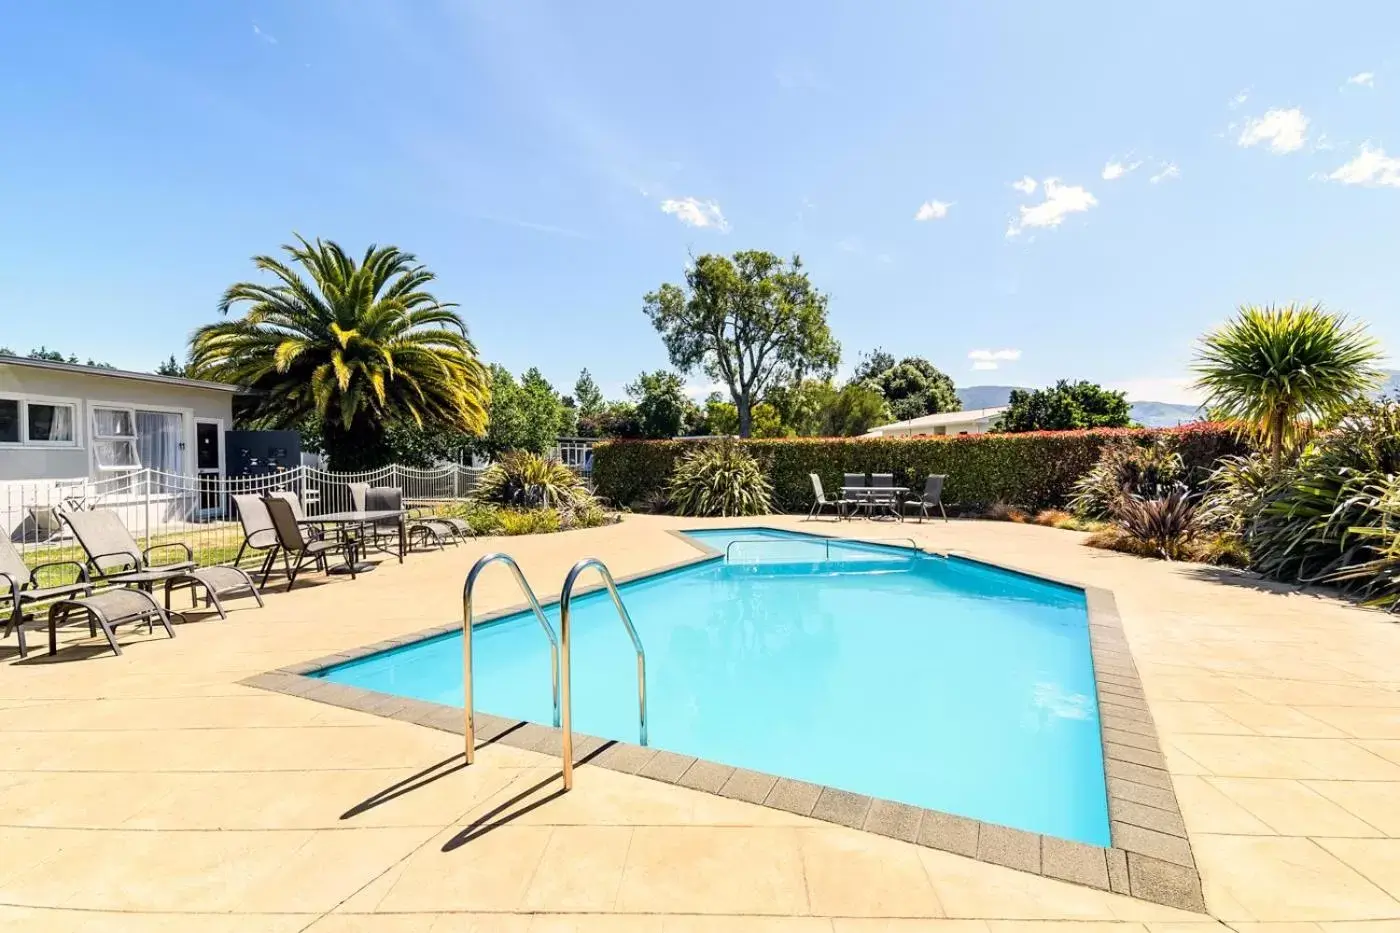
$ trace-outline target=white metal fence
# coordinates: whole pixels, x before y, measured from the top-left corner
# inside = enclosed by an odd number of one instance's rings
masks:
[[[102,480],[72,479],[0,482],[0,530],[32,563],[81,558],[81,550],[62,518],[64,513],[90,509],[114,510],[143,546],[177,541],[190,545],[201,564],[232,563],[245,537],[231,496],[286,491],[296,492],[309,516],[353,509],[349,484],[358,483],[402,489],[405,504],[428,507],[463,498],[474,488],[480,470],[453,464],[427,470],[397,466],[356,473],[334,473],[305,466],[255,477],[237,478],[214,475],[188,476],[141,470]],[[255,563],[258,555],[244,555],[244,563]]]

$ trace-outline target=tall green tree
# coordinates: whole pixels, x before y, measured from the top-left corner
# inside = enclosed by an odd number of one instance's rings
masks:
[[[896,358],[881,347],[877,347],[872,351],[862,353],[853,375],[853,381],[866,380],[872,380],[896,365]]]
[[[539,455],[547,455],[555,446],[566,417],[562,400],[536,367],[527,370],[518,382],[508,370],[496,363],[490,366],[491,386],[490,423],[477,448],[494,459],[511,450],[523,450]]]
[[[58,351],[51,350],[44,346],[32,350],[26,355],[28,359],[88,366],[98,368],[111,369],[115,368],[112,364],[105,362],[99,362],[89,357],[84,364],[75,354],[65,355]],[[0,347],[0,356],[18,357],[20,355],[7,347]]]
[[[596,416],[602,411],[606,403],[603,395],[586,367],[581,372],[575,384],[573,397],[580,417],[585,418]]]
[[[872,380],[880,389],[890,407],[892,416],[896,421],[912,419],[925,415],[957,410],[961,408],[952,379],[922,357],[908,357],[875,376]]]
[[[1107,390],[1096,384],[1084,381],[1072,382],[1060,380],[1053,387],[1031,391],[1018,389],[1011,391],[1008,410],[1001,417],[998,430],[1011,433],[1033,431],[1048,431],[1124,427],[1132,425],[1130,407],[1123,393]]]
[[[892,417],[888,404],[882,394],[865,381],[852,381],[839,390],[834,390],[821,408],[819,433],[823,436],[836,437],[862,436],[875,426],[890,423]]]
[[[750,436],[754,406],[770,386],[797,382],[806,375],[829,375],[840,361],[840,349],[827,324],[828,297],[813,286],[797,255],[787,262],[773,253],[757,250],[736,252],[732,258],[708,253],[698,257],[686,271],[684,286],[668,283],[644,297],[644,310],[663,339],[673,364],[685,373],[698,369],[727,386],[737,411],[739,436]]]
[[[273,284],[242,282],[229,287],[218,306],[225,316],[237,305],[247,308],[242,317],[203,326],[191,338],[191,364],[196,375],[253,388],[258,394],[253,419],[265,427],[293,427],[313,416],[322,422],[324,447],[334,468],[343,470],[380,466],[392,455],[385,438],[388,427],[398,422],[477,435],[485,429],[490,392],[487,374],[452,303],[442,302],[424,289],[435,276],[413,256],[394,247],[369,246],[358,262],[333,241],[310,242],[298,235],[296,244],[283,246],[291,264],[266,255],[254,257],[255,267],[273,278]]]
[[[1241,306],[1234,318],[1202,339],[1195,368],[1198,388],[1207,393],[1206,408],[1248,425],[1268,449],[1274,469],[1280,466],[1283,453],[1310,421],[1326,425],[1378,387],[1385,377],[1378,365],[1382,357],[1377,343],[1365,333],[1364,325],[1350,323],[1344,315],[1327,312],[1320,303],[1281,306]]]
[[[190,368],[188,364],[180,363],[173,353],[168,359],[160,363],[154,372],[159,375],[174,377],[185,377],[190,375]]]
[[[676,437],[682,433],[689,403],[684,391],[684,382],[678,374],[664,370],[659,370],[640,374],[637,381],[627,386],[626,391],[635,404],[643,437],[657,439]]]

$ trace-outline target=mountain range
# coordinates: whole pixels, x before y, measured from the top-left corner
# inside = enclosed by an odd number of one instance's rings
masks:
[[[1204,418],[1204,411],[1197,405],[1145,401],[1130,401],[1132,420],[1146,427],[1170,427]],[[957,394],[964,410],[987,408],[1008,405],[1011,390],[1024,387],[989,385],[964,387],[957,389]],[[1378,395],[1400,395],[1400,370],[1386,372],[1388,378],[1379,391]]]

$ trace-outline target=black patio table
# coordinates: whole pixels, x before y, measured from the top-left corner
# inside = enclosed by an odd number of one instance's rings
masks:
[[[333,525],[339,528],[346,541],[347,564],[330,568],[327,573],[338,574],[350,573],[352,564],[356,573],[369,572],[375,565],[360,561],[361,538],[359,533],[363,526],[395,519],[399,527],[397,556],[399,563],[403,564],[407,539],[405,522],[409,509],[392,510],[348,511],[309,516],[302,523],[314,525]]]
[[[868,518],[873,518],[875,506],[882,506],[894,517],[903,520],[903,515],[899,508],[900,496],[910,490],[906,486],[841,486],[842,496],[855,504],[858,509],[863,507]]]

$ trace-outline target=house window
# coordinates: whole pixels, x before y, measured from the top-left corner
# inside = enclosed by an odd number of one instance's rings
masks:
[[[27,441],[34,444],[73,445],[75,441],[75,406],[70,404],[29,401],[26,405],[27,415]]]
[[[36,397],[32,398],[9,397],[0,399],[0,444],[10,445],[76,447],[76,425],[77,403],[72,401]]]
[[[0,400],[0,444],[19,444],[21,440],[20,428],[21,424],[20,410],[21,406],[20,400],[4,398]]]
[[[183,473],[184,421],[181,413],[110,407],[93,407],[93,447],[97,468],[104,471],[121,472],[144,468],[159,472],[179,475]]]

